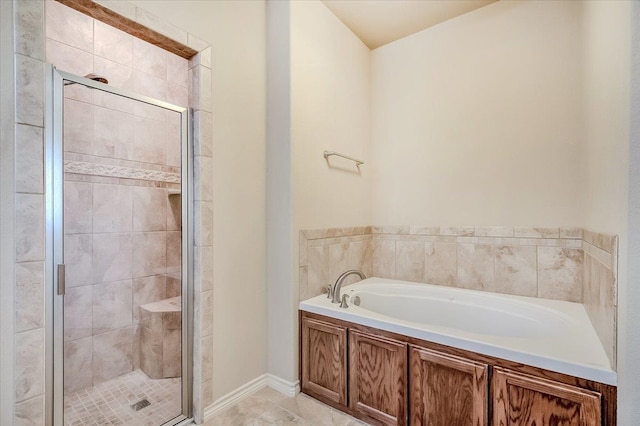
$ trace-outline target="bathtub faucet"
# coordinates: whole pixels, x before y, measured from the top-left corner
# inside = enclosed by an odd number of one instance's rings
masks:
[[[341,289],[343,281],[349,276],[354,274],[359,275],[361,279],[366,279],[365,275],[362,271],[358,270],[348,270],[340,275],[333,286],[332,291],[332,303],[336,304],[341,302]]]

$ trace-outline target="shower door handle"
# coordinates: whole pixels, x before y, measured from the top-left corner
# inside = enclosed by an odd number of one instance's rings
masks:
[[[57,294],[60,295],[64,295],[66,291],[65,272],[65,264],[58,264],[57,267]]]

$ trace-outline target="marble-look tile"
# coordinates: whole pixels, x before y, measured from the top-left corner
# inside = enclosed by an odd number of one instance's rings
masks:
[[[213,116],[210,112],[202,111],[196,111],[193,118],[194,122],[195,135],[194,136],[194,155],[201,155],[207,157],[213,156]]]
[[[46,17],[46,37],[79,49],[89,53],[93,53],[94,43],[94,20],[89,16],[55,1],[45,1]]]
[[[488,246],[464,243],[457,243],[457,250],[458,274],[458,287],[477,290],[490,290],[494,283],[494,263],[493,246]]]
[[[517,238],[559,238],[559,228],[543,227],[514,227],[514,236]]]
[[[166,205],[167,203],[166,212],[167,210],[166,227],[167,231],[176,231],[181,230],[182,226],[181,222],[182,218],[181,219],[182,213],[181,196],[167,196]]]
[[[195,366],[194,367],[194,380],[200,383],[207,382],[213,378],[213,350],[214,344],[213,337],[211,334],[210,336],[206,336],[200,339],[197,344],[201,362],[196,371]]]
[[[167,123],[139,117],[134,117],[134,136],[133,143],[131,147],[131,155],[129,159],[137,161],[155,164],[166,164],[167,148],[167,136],[169,132],[169,127]]]
[[[210,69],[202,66],[197,66],[189,69],[189,82],[190,86],[189,95],[189,106],[195,109],[203,110],[208,112],[212,112],[212,100],[211,96],[212,86],[212,78]]]
[[[162,337],[160,332],[153,331],[147,327],[143,327],[141,331],[140,350],[140,368],[150,377],[156,379],[162,378]]]
[[[166,280],[167,280],[166,287],[166,298],[170,298],[178,296],[181,296],[182,292],[182,281],[178,273],[174,274],[171,274],[175,276],[167,275]],[[200,289],[195,291],[201,291]]]
[[[440,233],[440,227],[434,226],[411,226],[410,229],[410,234],[415,235],[428,235],[432,236],[439,235]]]
[[[120,233],[132,231],[133,215],[132,187],[123,185],[101,184],[96,184],[93,184],[93,199],[92,203],[93,229],[93,233]]]
[[[44,336],[44,329],[36,329],[15,334],[15,356],[14,379],[14,397],[16,402],[20,402],[36,396],[41,395],[44,391],[44,349],[45,345]]]
[[[396,242],[393,240],[373,240],[373,276],[383,278],[395,278],[396,274]]]
[[[145,96],[166,102],[167,98],[168,84],[166,80],[148,74],[134,69],[133,79],[134,91]]]
[[[587,313],[595,330],[612,365],[615,369],[617,361],[616,346],[616,322],[615,324],[617,302],[616,297],[616,281],[612,270],[587,253],[585,253],[583,269],[583,302]]]
[[[76,75],[83,76],[93,72],[93,55],[80,49],[72,47],[66,44],[61,43],[52,39],[46,38],[46,57],[48,62],[54,65],[59,69]],[[65,94],[70,91],[65,88]]]
[[[66,281],[67,288],[88,285],[94,282],[94,278],[92,273],[93,243],[93,238],[91,234],[79,234],[75,235],[65,235],[64,240],[64,250]]]
[[[64,148],[65,152],[71,152],[89,154],[93,153],[94,115],[94,108],[91,104],[70,99],[65,99],[64,104]]]
[[[535,297],[537,294],[537,273],[536,264],[537,258],[535,247],[499,246],[495,248],[495,282],[492,289],[494,292]]]
[[[92,305],[93,315],[93,333],[94,335],[103,333],[107,331],[132,326],[132,280],[129,280],[98,284],[93,286],[93,301]]]
[[[209,246],[202,247],[196,246],[194,249],[194,269],[197,271],[207,271],[212,273],[213,269],[213,247]]]
[[[372,257],[373,251],[372,243],[369,239],[364,241],[353,241],[348,243],[346,255],[346,269],[352,269],[361,270],[367,277],[371,277],[373,273]]]
[[[134,50],[133,46],[135,38],[131,35],[95,19],[95,41],[94,54],[118,63],[127,67],[133,67],[134,58]]]
[[[23,125],[17,124],[15,130],[16,134],[15,147],[15,166],[16,170],[15,179],[15,191],[23,193],[43,193],[43,189],[44,171],[43,166],[44,162],[43,155],[43,129],[39,127]]]
[[[213,334],[213,291],[207,291],[201,293],[199,298],[196,299],[194,305],[194,317],[197,319],[196,326],[200,331],[200,336],[205,336]]]
[[[93,384],[93,337],[87,337],[73,341],[66,341],[64,344],[64,392],[70,392],[77,391],[91,387]]]
[[[73,341],[92,336],[92,313],[93,291],[93,286],[84,286],[82,287],[67,288],[64,298],[64,330],[65,342]]]
[[[194,287],[195,291],[205,291],[213,289],[213,272],[210,270],[200,270],[194,268]]]
[[[130,90],[134,90],[133,69],[108,59],[103,58],[98,56],[94,56],[94,72],[108,77],[109,85],[117,88]],[[94,101],[96,105],[132,114],[134,113],[134,101],[124,97],[105,92],[99,91],[95,93]]]
[[[181,373],[181,329],[172,329],[163,331],[162,360],[162,377],[166,378],[173,377],[180,377]]]
[[[124,280],[132,278],[132,272],[133,262],[137,261],[134,255],[133,246],[132,235],[128,233],[121,234],[93,234],[93,246],[92,263],[94,282],[100,283]]]
[[[427,242],[425,245],[425,263],[424,282],[431,284],[455,286],[457,282],[457,252],[455,243]]]
[[[22,1],[14,3],[14,40],[15,52],[42,61],[45,59],[44,50],[44,2],[40,1]]]
[[[64,186],[64,231],[65,235],[74,234],[92,233],[92,226],[93,184],[83,182],[65,181]]]
[[[474,235],[478,237],[514,237],[514,227],[492,226],[485,226],[483,227],[475,227]]]
[[[174,116],[169,116],[173,119],[167,123],[167,134],[165,139],[167,143],[166,152],[166,164],[170,166],[180,167],[182,159],[182,141],[181,126],[178,120],[173,120]]]
[[[15,194],[15,234],[16,238],[15,243],[15,258],[16,262],[38,261],[44,259],[44,195],[22,194]]]
[[[425,243],[416,241],[396,241],[396,278],[401,280],[417,282],[424,282],[425,258]]]
[[[441,226],[439,235],[448,236],[474,236],[475,228],[468,226],[456,226],[458,227],[450,226]]]
[[[167,85],[167,102],[178,106],[187,107],[188,103],[188,89],[187,87],[175,84],[173,82],[169,81]]]
[[[133,314],[134,322],[140,320],[140,310],[138,306],[165,299],[166,297],[166,277],[163,275],[148,276],[150,277],[137,278],[133,280]]]
[[[180,330],[182,325],[181,315],[181,311],[175,311],[171,312],[162,312],[162,330]]]
[[[13,426],[39,426],[45,424],[45,411],[44,396],[40,395],[30,399],[26,400],[15,405],[14,420]],[[21,3],[37,3],[35,2],[18,2]]]
[[[199,156],[194,159],[194,171],[201,171],[194,181],[194,199],[197,201],[213,201],[213,158]]]
[[[132,192],[133,200],[133,229],[135,232],[144,231],[162,231],[166,230],[167,216],[167,199],[168,197],[167,190],[163,188],[139,187],[134,187]]]
[[[188,87],[188,60],[184,58],[178,56],[174,54],[168,53],[167,56],[167,69],[166,80],[173,83],[184,87]]]
[[[134,116],[139,117],[146,118],[158,121],[165,122],[169,119],[169,115],[171,112],[157,106],[143,103],[139,102],[134,102]]]
[[[134,133],[135,125],[133,116],[122,112],[96,106],[94,116],[93,154],[99,156],[123,159],[132,159],[132,147],[134,139]]]
[[[166,265],[168,271],[175,270],[180,270],[182,257],[181,258],[182,242],[182,237],[180,231],[172,231],[166,233]]]
[[[16,122],[19,123],[42,127],[44,124],[44,62],[19,54],[15,54],[15,114]]]
[[[132,370],[132,347],[133,331],[132,327],[128,327],[107,332],[93,337],[93,381],[94,385],[126,373]]]
[[[213,245],[213,202],[195,202],[194,210],[195,214],[195,222],[200,224],[200,231],[194,235],[194,239],[195,245],[202,246]]]
[[[133,275],[135,278],[153,275],[164,274],[166,271],[166,232],[141,232],[134,234],[133,241]]]
[[[36,328],[40,328],[44,326],[44,262],[30,262],[28,263],[20,263],[15,265],[15,331],[20,332]]]
[[[298,267],[308,266],[308,241],[306,237],[302,231],[300,231],[298,237],[298,254],[299,252],[298,261]]]
[[[573,302],[582,302],[582,273],[583,251],[579,249],[574,249],[554,247],[537,247],[538,265],[538,297],[562,300]]]
[[[582,239],[583,237],[583,229],[578,227],[560,227],[559,232],[559,237],[561,238],[578,239]]]

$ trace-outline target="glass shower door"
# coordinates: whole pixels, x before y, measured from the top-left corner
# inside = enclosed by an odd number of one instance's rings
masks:
[[[54,336],[55,354],[59,354],[55,371],[59,370],[54,391],[56,425],[95,424],[152,425],[175,424],[189,415],[183,387],[188,365],[185,355],[186,328],[183,312],[187,302],[182,299],[186,273],[182,257],[183,239],[183,210],[187,207],[182,198],[186,160],[182,155],[186,134],[186,109],[111,88],[100,82],[55,71],[58,100],[53,113],[61,127],[54,138],[53,161],[58,164],[53,186],[58,199],[53,253],[59,262],[57,304]]]

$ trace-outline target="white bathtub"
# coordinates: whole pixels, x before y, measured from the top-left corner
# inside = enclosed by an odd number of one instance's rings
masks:
[[[617,378],[582,304],[543,299],[506,295],[378,278],[370,278],[344,288],[342,293],[350,296],[349,308],[341,308],[322,295],[301,302],[299,306],[301,310],[323,315],[412,337],[575,376],[615,386]],[[357,307],[353,301],[357,295],[361,301]]]

